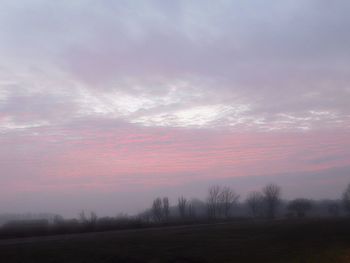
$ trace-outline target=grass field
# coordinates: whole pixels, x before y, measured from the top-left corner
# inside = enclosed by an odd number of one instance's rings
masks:
[[[0,241],[0,262],[8,263],[15,262],[44,263],[53,262],[83,263],[96,262],[223,262],[255,262],[272,263],[277,262],[334,263],[350,263],[350,220],[308,220],[306,221],[294,221],[262,222],[232,223],[205,225],[156,228],[151,229],[131,230],[46,237],[26,238]]]

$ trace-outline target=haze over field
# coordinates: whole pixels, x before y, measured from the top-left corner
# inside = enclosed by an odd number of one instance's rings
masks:
[[[283,198],[339,198],[350,178],[350,0],[223,1],[195,0],[113,1],[66,0],[58,1],[32,0],[24,1],[2,0],[0,13],[0,212],[53,212],[75,217],[81,209],[93,210],[100,214],[135,213],[149,206],[154,196],[165,195],[174,200],[179,196],[204,198],[210,184],[229,184],[242,196],[249,191],[259,189],[268,182],[275,182],[283,188]]]

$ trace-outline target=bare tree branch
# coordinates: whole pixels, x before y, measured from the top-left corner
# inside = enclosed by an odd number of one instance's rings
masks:
[[[273,219],[274,219],[276,215],[277,209],[280,203],[280,199],[281,191],[280,187],[274,184],[269,184],[263,188],[263,191],[264,199],[267,211],[266,210],[268,218]]]
[[[218,217],[219,213],[219,204],[220,190],[221,190],[220,186],[211,186],[208,191],[207,206],[208,217],[214,219]]]
[[[230,187],[223,187],[219,195],[219,202],[220,206],[219,209],[220,213],[222,213],[225,218],[229,218],[233,206],[237,204],[239,197],[239,195],[234,192]]]
[[[263,207],[264,197],[262,193],[257,191],[256,191],[249,193],[249,194],[246,200],[246,203],[253,217],[255,218],[262,215],[262,211]]]
[[[178,206],[179,214],[181,219],[185,219],[186,215],[187,203],[187,199],[182,196],[178,199]]]
[[[152,214],[154,221],[159,222],[161,222],[163,218],[162,200],[162,199],[158,197],[153,201],[152,208]]]

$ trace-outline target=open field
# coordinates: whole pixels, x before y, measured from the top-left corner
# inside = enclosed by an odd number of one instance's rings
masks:
[[[4,240],[0,241],[0,262],[8,263],[15,262],[45,263],[50,262],[86,263],[91,262],[240,262],[269,262],[342,263],[350,262],[350,220],[311,220],[299,222],[283,221],[270,223],[266,222],[228,223],[207,225],[168,227],[147,229],[67,235]]]

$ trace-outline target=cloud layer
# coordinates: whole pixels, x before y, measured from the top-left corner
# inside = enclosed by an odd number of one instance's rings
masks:
[[[349,166],[348,138],[350,125],[350,37],[348,33],[350,4],[347,0],[327,1],[323,0],[251,1],[159,1],[68,1],[50,2],[42,0],[33,0],[22,2],[4,0],[0,13],[0,136],[1,143],[0,156],[4,173],[0,179],[4,189],[30,190],[40,193],[45,187],[71,191],[85,185],[97,189],[119,184],[124,187],[190,183],[205,178],[224,178],[242,175],[246,176],[315,171]]]

